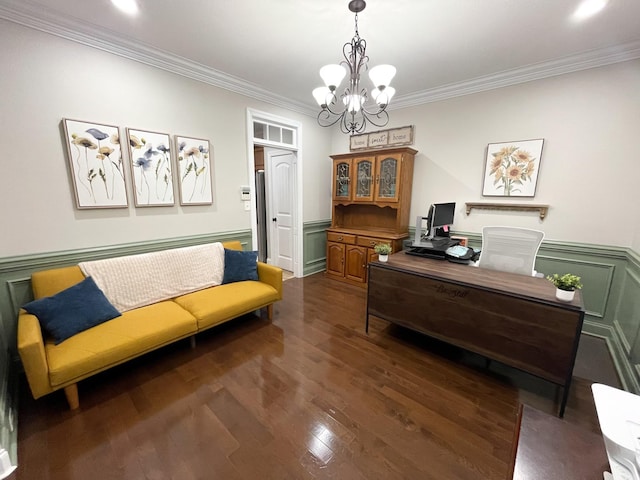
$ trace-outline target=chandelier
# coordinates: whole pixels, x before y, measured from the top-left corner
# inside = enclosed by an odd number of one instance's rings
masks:
[[[364,10],[367,3],[363,0],[351,0],[348,6],[350,11],[355,12],[355,34],[351,41],[344,44],[343,49],[344,60],[339,64],[326,65],[320,69],[320,75],[326,86],[313,89],[313,95],[321,108],[317,118],[319,125],[326,127],[332,126],[339,122],[341,131],[346,134],[360,133],[364,131],[368,122],[380,128],[389,122],[389,116],[386,109],[395,92],[394,88],[389,85],[396,72],[395,66],[387,65],[380,65],[369,69],[369,76],[375,88],[371,92],[371,102],[366,88],[360,86],[360,78],[361,72],[367,71],[369,58],[366,54],[366,41],[359,36],[358,27],[358,13]],[[336,91],[348,71],[350,81],[338,98]]]

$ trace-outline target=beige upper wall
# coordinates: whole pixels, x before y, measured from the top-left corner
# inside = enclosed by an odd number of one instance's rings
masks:
[[[248,183],[246,136],[246,108],[253,108],[292,119],[303,124],[303,221],[327,220],[330,215],[330,154],[348,152],[348,136],[318,127],[314,119],[47,34],[0,20],[0,63],[7,74],[0,76],[2,168],[0,179],[1,224],[6,233],[0,242],[0,257],[82,248],[250,228],[250,215],[242,209],[238,188]],[[486,224],[504,224],[544,229],[549,239],[630,246],[640,253],[640,218],[636,183],[640,167],[635,141],[640,124],[640,61],[633,61],[392,112],[389,127],[415,125],[415,148],[420,152],[416,161],[411,217],[424,213],[431,202],[457,201],[456,230],[478,232]],[[134,208],[131,195],[129,209],[77,210],[74,205],[60,125],[63,117],[210,139],[214,165],[214,206]],[[467,201],[494,201],[480,196],[486,143],[544,137],[545,143],[536,198],[517,201],[551,204],[550,216],[542,222],[533,214],[476,212],[467,217],[461,206]]]
[[[302,123],[304,188],[303,217],[305,221],[325,219],[330,215],[327,185],[315,180],[330,176],[329,149],[331,132],[317,126],[315,119],[295,113],[211,86],[6,21],[0,21],[0,61],[4,74],[0,76],[0,102],[2,106],[0,136],[3,153],[0,162],[4,173],[0,177],[1,224],[5,233],[0,243],[0,257],[118,244],[251,228],[250,213],[244,211],[239,192],[240,186],[249,184],[246,124],[247,107],[253,108]],[[134,208],[129,181],[129,209],[77,210],[70,185],[66,154],[60,127],[62,117],[120,126],[122,136],[126,127],[209,139],[212,149],[214,176],[214,204],[210,206]]]
[[[410,108],[390,111],[390,127],[415,125],[415,148],[420,152],[416,159],[412,200],[411,219],[418,215],[426,215],[429,203],[457,201],[455,228],[460,231],[480,232],[483,225],[510,225],[544,230],[547,239],[631,247],[640,253],[640,197],[638,186],[640,175],[640,154],[636,144],[640,128],[640,61],[636,60]],[[482,197],[481,191],[487,143],[545,138],[536,194],[534,198]],[[551,205],[548,217],[542,222],[535,213],[476,211],[467,216],[463,208],[464,202],[538,203]],[[346,151],[349,143],[344,136],[333,135],[332,153]]]

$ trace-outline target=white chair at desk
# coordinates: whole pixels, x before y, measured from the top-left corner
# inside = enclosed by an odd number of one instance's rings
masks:
[[[544,232],[536,230],[514,227],[488,226],[483,228],[482,235],[482,248],[477,267],[533,276],[538,273],[534,269],[537,253],[544,237]]]

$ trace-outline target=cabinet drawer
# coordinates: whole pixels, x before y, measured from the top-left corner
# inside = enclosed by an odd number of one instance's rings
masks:
[[[374,248],[376,244],[384,243],[392,245],[393,244],[392,240],[379,238],[362,236],[358,236],[357,241],[357,245],[370,248]]]
[[[347,244],[356,244],[356,236],[351,234],[347,234],[332,232],[327,232],[327,241],[339,242]]]

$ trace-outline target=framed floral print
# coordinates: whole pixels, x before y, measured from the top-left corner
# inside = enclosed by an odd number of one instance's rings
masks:
[[[488,144],[487,149],[482,196],[534,197],[536,189],[543,145],[543,139],[530,140]]]
[[[178,185],[181,205],[204,205],[213,203],[212,180],[212,172],[209,141],[207,140],[175,135],[177,163]]]
[[[128,206],[128,202],[119,130],[117,126],[108,125],[91,122],[68,119],[63,119],[64,134],[66,141],[70,171],[77,209],[110,208],[124,208]]]
[[[174,194],[170,136],[168,134],[127,128],[127,137],[131,161],[133,192],[136,207],[157,206],[169,206],[174,205]]]

